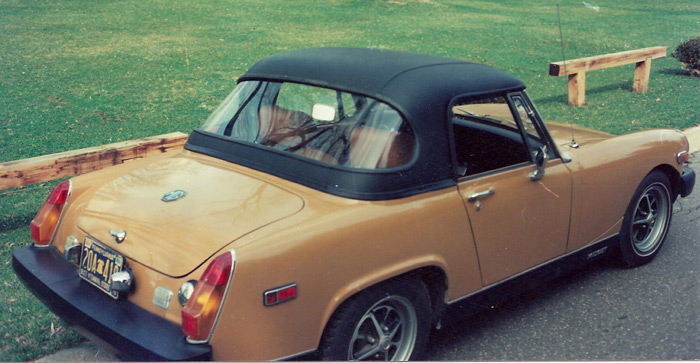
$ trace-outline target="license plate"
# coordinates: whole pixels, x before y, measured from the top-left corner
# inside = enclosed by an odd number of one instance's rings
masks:
[[[90,238],[86,237],[83,244],[81,261],[79,271],[79,276],[111,296],[115,299],[119,297],[118,292],[114,292],[110,291],[111,277],[113,273],[121,271],[124,264],[124,258],[120,254],[113,250],[96,242]]]

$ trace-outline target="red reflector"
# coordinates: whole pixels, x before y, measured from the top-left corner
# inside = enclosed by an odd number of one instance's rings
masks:
[[[278,299],[281,301],[289,300],[290,299],[296,297],[296,286],[291,286],[291,287],[280,290],[278,294]]]
[[[686,151],[682,151],[677,154],[677,162],[680,164],[687,163],[689,159],[689,153]]]
[[[263,301],[265,306],[270,306],[274,305],[293,299],[297,296],[297,284],[294,283],[283,287],[268,290],[264,293],[264,297]]]
[[[278,299],[277,294],[274,292],[269,292],[265,293],[265,305],[272,305],[277,303]]]

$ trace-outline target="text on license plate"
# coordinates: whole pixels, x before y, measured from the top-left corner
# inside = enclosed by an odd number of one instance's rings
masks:
[[[91,239],[86,237],[83,244],[82,254],[79,272],[80,277],[89,282],[114,298],[118,298],[118,293],[110,291],[111,275],[122,270],[124,264],[124,260],[122,256],[113,250],[96,242]]]

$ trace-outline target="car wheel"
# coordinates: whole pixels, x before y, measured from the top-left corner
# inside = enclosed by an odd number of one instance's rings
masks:
[[[418,279],[401,277],[371,287],[350,298],[340,306],[331,319],[324,333],[319,351],[321,359],[339,361],[364,360],[400,360],[419,359],[426,347],[430,329],[431,315],[430,300],[424,283]]]
[[[626,212],[620,236],[620,249],[622,261],[629,267],[634,267],[647,263],[653,259],[660,249],[665,239],[672,217],[672,201],[670,193],[670,183],[665,174],[659,171],[654,171],[646,176],[637,189]]]

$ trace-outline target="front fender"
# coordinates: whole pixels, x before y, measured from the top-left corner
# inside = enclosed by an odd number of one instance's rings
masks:
[[[677,153],[688,149],[687,140],[682,132],[675,130],[649,130],[615,137],[567,151],[572,157],[572,162],[566,165],[572,169],[574,194],[572,204],[572,230],[567,251],[574,251],[586,245],[618,233],[623,216],[633,194],[639,184],[648,173],[657,168],[662,167],[673,170],[680,176],[682,167],[676,160]]]

